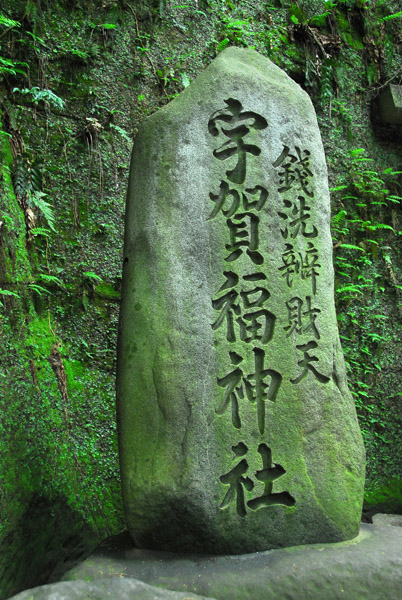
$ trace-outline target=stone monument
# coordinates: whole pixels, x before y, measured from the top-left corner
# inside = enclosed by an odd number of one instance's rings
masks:
[[[135,139],[127,204],[122,301],[118,358],[118,425],[124,505],[129,530],[137,547],[189,552],[244,553],[292,545],[342,541],[356,536],[359,529],[364,478],[364,452],[353,401],[347,387],[334,306],[330,208],[325,158],[313,107],[307,94],[279,68],[253,50],[228,48],[180,95],[146,120]]]

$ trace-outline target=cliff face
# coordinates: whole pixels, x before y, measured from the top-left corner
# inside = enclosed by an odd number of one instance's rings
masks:
[[[226,46],[253,47],[281,67],[310,94],[316,110],[327,157],[332,193],[334,254],[338,319],[351,387],[355,396],[368,456],[367,501],[389,500],[394,510],[402,510],[402,476],[398,451],[401,443],[402,413],[400,402],[401,267],[400,216],[401,126],[385,123],[379,109],[379,97],[388,82],[401,84],[401,20],[396,3],[366,2],[359,0],[277,2],[194,0],[182,5],[171,2],[107,0],[42,2],[30,0],[4,0],[0,14],[1,161],[0,274],[2,337],[0,419],[1,538],[0,593],[4,598],[19,589],[44,582],[54,568],[61,569],[65,559],[85,553],[99,540],[123,529],[114,408],[115,347],[120,291],[124,208],[131,147],[139,123],[179,93]]]

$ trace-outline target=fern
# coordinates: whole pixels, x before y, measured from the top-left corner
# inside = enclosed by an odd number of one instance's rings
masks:
[[[230,41],[228,38],[225,38],[217,44],[216,51],[218,55],[221,51],[222,51],[229,45]]]
[[[50,230],[46,228],[39,227],[35,227],[30,230],[30,234],[33,235],[42,235],[46,237],[50,237]]]
[[[90,272],[84,272],[83,275],[88,278],[91,279],[98,281],[103,281],[101,277],[97,275],[92,271],[88,271]]]
[[[39,192],[42,187],[42,179],[41,172],[38,166],[32,164],[32,159],[26,154],[21,155],[16,158],[14,165],[13,180],[14,190],[17,196],[21,198],[30,193]]]
[[[326,60],[322,65],[321,70],[321,103],[324,105],[331,99],[334,97],[333,84],[332,85],[333,77],[333,68],[329,61]]]
[[[308,22],[309,25],[315,27],[325,27],[326,23],[327,17],[331,15],[331,12],[332,11],[328,10],[323,13],[312,17],[311,17]]]
[[[3,25],[8,28],[20,27],[21,24],[17,21],[11,19],[7,17],[3,14],[0,14],[0,25]]]
[[[352,158],[361,154],[363,154],[367,151],[363,148],[355,148],[357,149],[352,149],[350,152],[350,154]]]
[[[399,13],[395,13],[384,17],[380,20],[385,22],[396,18],[401,18],[402,16],[402,11],[397,12]]]
[[[48,202],[44,198],[48,195],[43,192],[37,191],[28,194],[28,204],[37,208],[41,212],[43,216],[46,220],[51,230],[55,232],[56,230],[54,226],[55,220],[55,215],[54,210]]]
[[[28,95],[32,96],[32,102],[36,105],[42,101],[46,104],[51,105],[56,108],[61,110],[64,109],[64,101],[58,96],[48,89],[41,89],[37,87],[27,88],[21,89],[17,87],[13,89],[13,93],[18,92],[24,95]]]
[[[110,128],[117,131],[127,142],[131,144],[132,142],[132,141],[127,132],[127,131],[120,127],[111,123],[110,124]]]
[[[375,231],[379,229],[386,230],[384,229],[389,230],[393,231],[394,234],[395,232],[395,231],[393,227],[389,225],[380,223],[382,224],[375,224],[365,225],[365,228],[370,231]]]
[[[366,286],[347,285],[336,289],[336,293],[342,293],[347,292],[358,293],[362,294],[363,293],[360,287],[368,287]]]
[[[16,293],[9,290],[1,289],[0,290],[0,295],[14,296],[15,297],[20,298],[20,296]]]
[[[27,64],[19,61],[14,62],[11,60],[0,56],[0,74],[4,73],[5,74],[16,75],[17,73],[25,75],[27,74],[15,65],[28,66]]]
[[[38,275],[38,280],[44,282],[44,284],[49,283],[49,284],[54,283],[60,287],[64,287],[64,284],[58,277],[42,273]]]
[[[29,289],[35,292],[40,296],[41,296],[44,294],[50,294],[50,291],[44,288],[43,287],[33,283],[31,283],[27,285]]]
[[[388,168],[384,170],[384,174],[391,175],[397,175],[402,174],[402,171],[395,171],[391,168]]]
[[[331,220],[333,226],[338,226],[345,220],[347,213],[347,211],[346,210],[342,210],[337,213],[337,214],[333,216]]]
[[[361,252],[364,252],[363,248],[360,247],[355,245],[349,244],[340,244],[340,247],[350,250],[357,250]]]

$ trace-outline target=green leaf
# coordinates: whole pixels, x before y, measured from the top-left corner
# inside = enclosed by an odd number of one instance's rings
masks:
[[[7,17],[3,14],[0,14],[0,25],[3,25],[8,28],[20,27],[21,26],[20,22],[13,20]]]
[[[402,11],[397,12],[399,13],[394,13],[394,14],[383,17],[380,21],[384,21],[384,22],[397,18],[401,18],[402,16]]]
[[[39,191],[34,191],[34,193],[28,192],[28,204],[34,206],[39,209],[42,214],[46,220],[49,226],[52,231],[57,232],[54,226],[55,220],[55,215],[53,207],[44,199],[47,195],[43,192]],[[43,230],[41,233],[43,234]]]
[[[37,293],[41,296],[44,294],[50,294],[50,291],[36,284],[30,283],[32,284],[28,284],[28,288],[33,291]]]
[[[184,88],[188,87],[190,85],[190,81],[188,76],[184,71],[181,75],[182,84]]]
[[[7,73],[12,75],[16,75],[18,73],[23,74],[25,77],[26,75],[27,74],[15,65],[28,66],[27,64],[19,61],[14,62],[1,56],[0,57],[0,74],[3,73]]]
[[[345,185],[341,185],[333,188],[329,188],[330,191],[333,192],[338,191],[344,189],[345,189],[349,186]]]
[[[217,54],[224,50],[230,43],[230,40],[227,38],[225,38],[218,43],[217,46],[216,50]]]
[[[46,104],[52,105],[56,108],[60,109],[64,109],[64,101],[50,90],[48,89],[41,89],[35,86],[36,87],[20,89],[16,87],[13,89],[13,93],[18,92],[24,95],[32,95],[32,102],[36,105],[42,101]]]
[[[365,286],[360,286],[350,285],[348,286],[344,286],[335,290],[337,292],[335,293],[340,293],[349,292],[362,294],[364,292],[360,289],[358,288],[363,287]]]
[[[110,128],[116,130],[130,145],[132,142],[132,141],[127,131],[120,127],[111,123],[110,124]]]
[[[0,290],[0,295],[14,296],[15,297],[20,298],[20,296],[16,293],[9,290],[1,289]]]
[[[106,23],[102,24],[98,26],[100,27],[107,30],[115,29],[117,26],[116,24]]]
[[[395,232],[395,231],[393,227],[389,225],[385,224],[372,224],[368,225],[364,224],[365,228],[370,231],[375,231],[379,229],[386,230],[392,230],[394,234]]]
[[[47,47],[43,39],[37,36],[31,32],[26,32],[27,34],[28,35],[32,37],[34,41],[38,42],[42,45],[46,47]]]
[[[340,31],[340,36],[346,44],[356,50],[362,50],[364,49],[364,45],[362,41],[359,36],[358,37],[356,33],[354,36],[351,32],[347,31]]]
[[[64,287],[64,284],[58,277],[46,274],[40,273],[37,278],[40,281],[51,283],[55,283],[61,287]]]
[[[376,83],[379,77],[379,72],[376,65],[374,61],[371,61],[369,65],[367,65],[366,72],[368,84],[370,86],[374,83]]]
[[[366,150],[363,148],[357,148],[350,151],[350,155],[353,157],[365,152]]]
[[[29,230],[32,235],[42,235],[46,237],[50,237],[50,229],[43,228],[39,227]]]
[[[85,272],[82,274],[86,277],[90,279],[93,279],[99,281],[103,281],[103,280],[100,276],[96,275],[93,271],[88,271],[90,272]]]
[[[364,252],[364,249],[358,246],[349,244],[341,244],[340,247],[343,248],[353,250],[357,250],[361,252]]]

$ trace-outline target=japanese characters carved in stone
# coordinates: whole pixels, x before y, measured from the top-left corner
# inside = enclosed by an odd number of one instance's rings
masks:
[[[146,548],[218,553],[243,553],[283,546],[348,539],[358,534],[364,477],[364,452],[352,398],[347,388],[333,300],[332,244],[329,229],[330,210],[325,158],[313,108],[307,95],[280,69],[254,51],[231,48],[224,51],[180,96],[146,120],[135,141],[128,194],[118,366],[118,414],[123,493],[128,526],[136,545]]]

